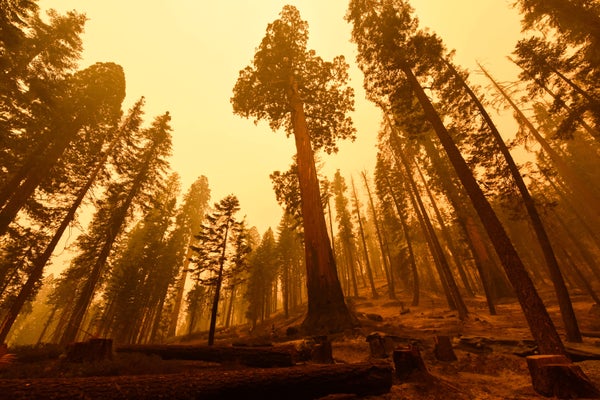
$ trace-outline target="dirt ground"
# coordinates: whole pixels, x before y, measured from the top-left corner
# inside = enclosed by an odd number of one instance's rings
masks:
[[[418,347],[432,378],[428,380],[395,381],[390,392],[384,395],[363,397],[367,399],[449,399],[482,399],[544,399],[533,390],[524,355],[534,350],[530,334],[519,306],[511,300],[497,305],[498,316],[489,315],[483,298],[478,297],[466,300],[471,314],[466,321],[460,321],[455,312],[450,311],[440,298],[423,295],[419,307],[408,306],[408,292],[405,300],[401,293],[398,300],[357,298],[349,302],[361,321],[361,326],[351,331],[331,336],[334,362],[348,364],[372,360],[366,337],[374,331],[392,337],[399,346],[412,344]],[[26,366],[18,361],[4,367],[0,374],[0,399],[4,398],[1,386],[22,387],[40,378],[53,377],[52,385],[56,385],[56,398],[87,398],[80,392],[74,392],[71,397],[61,388],[61,384],[90,375],[128,375],[131,381],[147,379],[149,374],[158,378],[176,374],[205,375],[207,379],[239,367],[212,363],[188,361],[165,361],[157,358],[131,357],[115,359],[112,363],[87,369],[82,366],[66,368],[58,360],[42,361]],[[244,328],[218,332],[219,344],[229,344],[236,341],[270,342],[276,346],[292,339],[286,332],[289,327],[297,325],[301,320],[301,314],[289,319],[277,318],[255,331],[250,338]],[[574,307],[583,332],[599,332],[600,312],[586,296],[575,295]],[[458,360],[451,362],[438,361],[433,353],[434,339],[438,335],[446,335],[452,338],[453,347]],[[600,387],[600,360],[576,362],[596,385]],[[569,346],[579,350],[597,354],[600,359],[600,338],[585,336],[583,344]],[[560,331],[562,330],[557,306],[549,299],[549,311]],[[187,339],[186,344],[206,344],[202,338]],[[353,397],[328,396],[327,399],[347,399]],[[86,384],[93,384],[96,378],[90,377]],[[383,359],[388,362],[393,363],[388,357]]]

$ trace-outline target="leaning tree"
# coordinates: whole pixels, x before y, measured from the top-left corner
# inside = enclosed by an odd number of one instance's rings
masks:
[[[252,64],[241,70],[233,91],[232,103],[235,114],[258,121],[266,119],[273,130],[284,129],[287,135],[293,134],[295,139],[304,230],[308,296],[308,313],[302,325],[308,332],[327,331],[338,331],[352,326],[357,322],[346,306],[338,278],[321,202],[313,152],[322,149],[329,153],[337,151],[337,139],[354,138],[355,132],[351,119],[345,114],[353,109],[353,90],[347,86],[348,66],[343,56],[336,57],[329,63],[316,55],[315,51],[307,49],[308,24],[300,18],[298,10],[292,6],[284,6],[279,18],[268,25],[265,36],[258,47]]]

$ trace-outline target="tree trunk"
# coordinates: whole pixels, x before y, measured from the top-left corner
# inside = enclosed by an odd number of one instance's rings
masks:
[[[391,183],[387,174],[386,173],[385,179],[388,190],[393,200],[403,231],[406,242],[409,255],[409,260],[411,267],[413,286],[413,293],[412,306],[418,306],[420,294],[418,269],[416,263],[411,239],[407,221],[405,216],[401,209],[400,204],[393,190]]]
[[[304,113],[303,104],[293,77],[289,77],[288,98],[291,109],[291,117],[297,153],[298,175],[301,197],[305,245],[306,278],[308,294],[308,309],[306,317],[302,323],[302,327],[309,333],[321,333],[341,331],[356,325],[357,321],[346,306],[337,273],[335,262],[330,244],[322,206],[313,152]]]
[[[371,290],[372,298],[375,299],[379,297],[375,287],[372,268],[370,263],[368,250],[361,217],[360,210],[360,206],[357,195],[353,179],[351,179],[351,184],[353,193],[353,197],[355,202],[355,208],[357,219],[359,226],[359,231],[361,238],[363,249],[365,256],[365,266],[369,281]]]
[[[455,246],[449,231],[438,207],[437,202],[430,189],[418,164],[415,162],[414,164],[428,196],[433,210],[440,227],[440,231],[447,245],[460,277],[465,289],[470,297],[474,297],[474,292],[458,255],[458,251]]]
[[[542,354],[565,354],[564,346],[548,313],[538,293],[521,260],[496,214],[487,200],[455,143],[416,77],[408,66],[401,66],[405,75],[424,111],[425,115],[431,124],[466,190],[490,238],[515,290],[532,334],[536,341]]]
[[[373,221],[375,228],[382,259],[383,267],[388,285],[388,295],[390,299],[396,299],[394,283],[389,258],[385,250],[383,242],[382,234],[379,226],[379,222],[372,195],[369,186],[366,174],[364,171],[360,174],[362,175],[369,200]]]
[[[189,261],[192,255],[191,243],[193,236],[190,240],[183,265],[181,271],[181,276],[179,281],[176,287],[176,292],[174,304],[172,313],[170,319],[169,325],[167,333],[167,337],[174,337],[176,334],[179,317],[181,311],[181,307],[183,302],[183,297],[185,289],[185,285],[187,278],[188,271]]]
[[[448,304],[452,308],[456,308],[459,314],[459,319],[466,319],[468,314],[468,310],[459,291],[438,238],[432,225],[424,205],[420,197],[416,183],[413,178],[409,160],[408,160],[401,147],[398,136],[392,126],[388,116],[384,115],[389,126],[392,130],[391,134],[396,144],[396,150],[393,155],[401,160],[396,159],[396,162],[403,167],[406,179],[411,189],[413,205],[416,211],[418,209],[421,216],[420,220],[424,234],[429,238],[428,243],[437,268],[439,277],[445,292]]]
[[[473,218],[469,217],[465,223],[465,228],[474,252],[478,254],[479,260],[476,264],[484,290],[489,311],[490,311],[490,315],[497,315],[493,299],[490,281],[486,272],[483,267],[484,264],[489,265],[492,261],[482,238]]]

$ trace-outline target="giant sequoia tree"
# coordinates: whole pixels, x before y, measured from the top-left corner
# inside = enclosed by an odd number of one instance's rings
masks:
[[[352,123],[345,113],[353,108],[353,90],[346,85],[348,67],[342,55],[327,63],[306,47],[308,38],[308,24],[300,18],[298,10],[292,6],[284,6],[281,17],[268,25],[266,33],[258,48],[251,65],[240,71],[231,100],[235,114],[257,121],[266,119],[273,130],[284,129],[288,135],[293,134],[295,139],[305,242],[308,296],[308,312],[302,326],[310,331],[336,331],[352,326],[356,322],[345,304],[328,235],[322,207],[313,151],[320,149],[330,152],[337,151],[336,143],[338,139],[353,138],[355,133]]]

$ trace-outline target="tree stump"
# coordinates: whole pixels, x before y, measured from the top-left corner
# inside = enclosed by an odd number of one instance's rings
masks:
[[[585,398],[591,398],[596,399],[600,398],[600,392],[583,372],[579,366],[575,365],[566,357],[562,355],[535,355],[526,358],[528,366],[532,379],[532,383],[535,391],[544,396],[564,399]]]
[[[332,354],[332,347],[331,343],[326,336],[314,336],[313,339],[315,343],[311,351],[311,361],[318,364],[333,364],[334,362]]]
[[[457,357],[453,350],[451,339],[447,336],[436,336],[435,339],[434,354],[436,358],[441,361],[447,361],[449,362],[457,360]]]
[[[403,339],[397,336],[389,335],[385,333],[379,332],[373,332],[367,336],[366,340],[369,344],[371,357],[380,359],[390,357],[395,349],[400,344],[406,344],[407,339]]]
[[[393,359],[396,377],[402,380],[407,380],[414,374],[419,374],[423,376],[430,376],[429,372],[421,356],[419,349],[414,346],[408,346],[410,347],[396,349],[393,353]]]
[[[84,342],[78,342],[72,343],[66,347],[65,361],[72,362],[95,362],[107,360],[112,360],[112,339],[106,339],[94,338]]]
[[[387,358],[388,354],[386,350],[385,345],[384,335],[378,332],[373,332],[366,337],[366,340],[369,344],[371,358]]]

